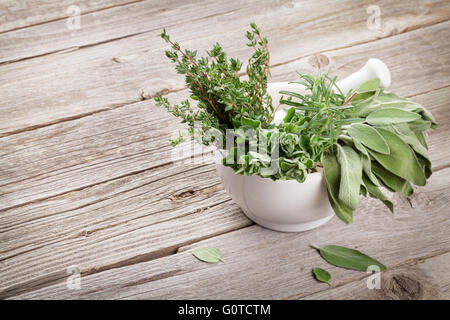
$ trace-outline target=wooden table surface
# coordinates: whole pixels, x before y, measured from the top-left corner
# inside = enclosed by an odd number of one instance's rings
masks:
[[[317,1],[261,0],[235,1],[70,0],[62,1],[1,0],[0,8],[0,297],[14,299],[165,299],[169,298],[232,299],[407,299],[450,298],[450,124],[450,4],[449,0],[423,1]],[[184,46],[205,52],[218,40],[230,55],[246,61],[249,53],[244,35],[250,21],[256,22],[268,39],[271,50],[272,81],[295,80],[295,71],[312,72],[330,69],[331,74],[343,77],[360,68],[368,58],[378,57],[388,65],[392,73],[392,91],[421,103],[435,114],[439,127],[428,135],[434,173],[426,186],[418,188],[410,199],[394,198],[397,212],[392,216],[378,200],[362,199],[353,224],[345,225],[337,218],[317,229],[301,233],[279,233],[254,225],[227,196],[211,163],[187,161],[184,152],[189,144],[173,149],[168,141],[172,134],[182,127],[175,118],[156,106],[152,98],[161,93],[176,101],[188,96],[183,77],[176,74],[163,52],[167,47],[158,36],[163,27]],[[341,245],[359,249],[383,262],[389,269],[381,275],[381,289],[368,290],[366,283],[368,273],[345,270],[329,265],[310,247],[311,243]],[[190,250],[206,246],[221,248],[225,263],[207,264],[194,259]],[[314,281],[311,272],[312,267],[323,267],[333,275],[332,286]],[[81,271],[80,288],[76,287],[76,270]],[[77,17],[70,17],[79,10],[79,28],[75,29]],[[379,24],[374,18],[379,8]]]

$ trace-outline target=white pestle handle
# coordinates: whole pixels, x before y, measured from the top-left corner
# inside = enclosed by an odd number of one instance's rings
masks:
[[[346,95],[350,89],[356,89],[360,87],[363,83],[374,78],[380,78],[380,86],[383,88],[389,88],[391,81],[391,77],[390,72],[388,68],[385,63],[380,60],[375,58],[370,58],[367,62],[361,69],[347,77],[337,82],[336,85],[340,88],[344,95]]]

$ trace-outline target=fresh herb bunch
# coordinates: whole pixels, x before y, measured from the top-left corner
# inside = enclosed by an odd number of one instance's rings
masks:
[[[393,93],[386,92],[381,88],[379,79],[371,79],[356,90],[357,94],[352,101],[353,108],[346,110],[349,119],[353,118],[354,122],[350,125],[342,127],[342,132],[332,150],[324,155],[323,161],[330,202],[335,212],[344,222],[349,223],[353,222],[353,212],[357,207],[360,194],[379,199],[393,212],[393,204],[390,199],[383,194],[381,187],[392,192],[397,192],[406,197],[412,196],[413,192],[412,184],[423,186],[432,173],[431,162],[427,152],[427,145],[424,132],[430,128],[436,128],[437,124],[431,113],[421,105],[400,97]]]
[[[270,72],[269,66],[270,56],[267,45],[267,39],[262,37],[258,27],[252,22],[251,31],[247,31],[248,46],[253,48],[254,52],[248,61],[247,72],[248,80],[241,80],[239,73],[243,65],[238,59],[228,58],[219,43],[215,44],[211,50],[207,52],[207,57],[197,58],[197,51],[184,49],[176,42],[173,42],[164,29],[161,37],[171,45],[171,49],[165,52],[167,57],[176,64],[177,72],[184,75],[186,83],[191,92],[190,98],[198,102],[196,108],[192,107],[189,100],[185,100],[177,105],[172,105],[167,98],[159,96],[155,98],[158,105],[163,106],[174,115],[181,118],[183,122],[187,123],[191,137],[195,139],[198,136],[195,131],[195,122],[201,122],[203,132],[213,129],[220,130],[224,135],[226,129],[237,128],[243,123],[258,121],[263,128],[269,126],[271,114],[273,110],[271,98],[267,93],[267,83]],[[207,145],[214,141],[207,140],[207,135],[202,135],[202,142]],[[176,142],[181,142],[183,138],[179,138]]]
[[[414,191],[411,184],[424,185],[431,174],[431,163],[427,153],[425,131],[436,126],[436,122],[430,112],[420,105],[383,90],[378,79],[373,79],[344,95],[336,84],[336,79],[322,73],[315,77],[299,73],[301,80],[296,82],[307,90],[306,94],[289,91],[281,91],[282,97],[277,107],[273,109],[271,97],[267,92],[270,57],[267,42],[256,25],[251,23],[251,30],[247,32],[248,46],[254,48],[246,69],[248,80],[241,79],[239,72],[243,64],[237,59],[229,58],[218,43],[202,58],[196,58],[197,51],[183,50],[177,42],[172,42],[164,29],[161,37],[172,46],[165,54],[176,64],[176,70],[184,75],[193,100],[197,101],[197,107],[192,107],[188,99],[174,106],[166,98],[159,96],[154,100],[187,124],[190,137],[206,145],[219,142],[210,132],[216,130],[223,134],[232,133],[234,141],[238,146],[232,147],[223,159],[223,164],[232,168],[238,174],[259,176],[274,179],[304,181],[309,173],[323,167],[330,202],[336,214],[346,223],[353,222],[353,212],[357,206],[360,194],[378,198],[393,212],[393,204],[383,193],[381,188],[410,197]],[[275,114],[281,106],[288,109],[284,118],[280,123],[274,121]],[[197,122],[201,123],[200,133],[195,131]],[[182,135],[172,143],[176,144],[184,140]]]
[[[224,159],[223,164],[231,167],[238,173],[246,175],[258,175],[276,180],[294,179],[300,182],[304,181],[308,173],[317,171],[317,167],[321,166],[323,154],[337,142],[338,136],[342,133],[341,126],[349,123],[354,120],[346,118],[345,110],[351,107],[347,105],[349,101],[340,91],[335,92],[335,79],[330,79],[327,74],[319,74],[316,78],[303,74],[299,74],[302,81],[294,81],[306,88],[311,93],[303,95],[289,91],[280,91],[281,94],[288,95],[287,99],[281,99],[278,106],[274,111],[273,115],[281,105],[293,106],[287,112],[282,122],[269,130],[258,127],[250,128],[256,130],[255,136],[264,137],[268,142],[268,156],[264,156],[264,153],[253,151],[241,155],[242,159],[237,159],[237,147],[232,148],[228,157]],[[268,170],[273,149],[277,147],[279,163],[276,171]],[[244,127],[234,132],[242,139],[247,138],[247,143],[257,138],[248,135]]]

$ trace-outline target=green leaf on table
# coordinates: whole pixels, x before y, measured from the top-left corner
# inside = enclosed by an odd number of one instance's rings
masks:
[[[331,285],[329,282],[331,278],[331,277],[330,273],[323,269],[319,268],[314,268],[313,271],[313,273],[315,277],[318,281],[326,283],[330,285]]]
[[[337,159],[340,165],[341,169],[341,177],[339,189],[339,199],[348,207],[353,210],[357,207],[359,199],[362,171],[362,166],[361,162],[360,157],[350,146],[341,146],[337,143]]]
[[[377,199],[381,200],[389,209],[393,214],[394,212],[394,206],[391,200],[383,194],[379,187],[374,184],[365,176],[363,176],[363,181],[367,189],[370,196]]]
[[[340,176],[340,168],[339,163],[338,164],[335,154],[331,152],[326,154],[323,162],[324,164],[324,170],[325,178],[327,185],[327,190],[330,203],[333,209],[336,214],[341,220],[347,224],[353,222],[353,211],[340,201],[338,196],[341,177]]]
[[[367,147],[373,150],[383,154],[389,154],[390,152],[389,146],[381,134],[374,128],[368,125],[362,124],[352,124],[348,129],[348,134],[352,137],[360,142]]]
[[[196,258],[204,262],[211,263],[215,263],[219,261],[225,262],[222,259],[222,255],[220,250],[216,248],[199,248],[193,250],[192,253]]]
[[[372,166],[372,170],[379,179],[392,191],[397,192],[406,197],[408,197],[412,195],[414,191],[410,183],[406,180],[394,174],[387,170],[378,163],[373,161]]]
[[[370,124],[374,126],[380,126],[392,124],[410,122],[416,120],[421,119],[421,115],[417,113],[404,110],[397,108],[383,108],[372,112],[367,116],[366,121]]]
[[[335,245],[327,245],[319,248],[314,246],[319,252],[322,257],[328,262],[333,265],[344,268],[366,272],[370,266],[378,266],[381,272],[382,271],[386,270],[386,266],[374,259],[364,254],[357,250]]]
[[[422,186],[426,184],[426,180],[425,175],[417,159],[413,150],[395,134],[383,128],[377,128],[378,132],[384,137],[390,148],[390,154],[386,155],[370,150],[368,150],[372,157],[386,169],[391,172],[419,186]]]

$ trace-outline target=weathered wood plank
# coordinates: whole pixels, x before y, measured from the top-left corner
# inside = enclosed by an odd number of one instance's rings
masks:
[[[38,4],[32,0],[4,0],[0,2],[0,33],[4,33],[8,31],[20,29],[35,25],[65,18],[71,16],[67,11],[72,4],[78,6],[81,12],[81,15],[94,12],[105,9],[137,2],[142,0],[75,0],[67,0],[63,1],[53,0],[41,0]]]
[[[328,289],[327,285],[316,281],[311,274],[312,267],[326,267],[333,275],[333,282],[336,287],[367,277],[365,273],[338,268],[327,264],[309,245],[337,244],[358,249],[380,260],[390,269],[395,269],[399,265],[448,252],[450,220],[447,208],[450,197],[448,189],[448,181],[450,177],[450,168],[445,168],[432,176],[430,182],[426,187],[420,188],[413,207],[406,201],[396,198],[397,211],[393,216],[378,202],[373,199],[364,199],[355,215],[355,223],[347,226],[337,219],[315,230],[301,233],[280,233],[264,229],[256,225],[199,242],[184,248],[177,254],[147,262],[136,264],[82,277],[81,290],[67,290],[64,280],[44,288],[17,296],[13,298],[30,298],[63,299],[72,298],[93,299],[97,298],[108,299],[193,299],[197,298],[220,299],[248,298],[253,299],[297,299]],[[225,262],[212,265],[203,263],[192,257],[189,249],[207,246],[221,248]],[[29,265],[29,258],[21,260]],[[443,266],[448,269],[448,259]],[[19,273],[22,266],[16,266]]]
[[[0,221],[0,241],[2,245],[0,252],[0,260],[5,260],[13,256],[53,243],[75,238],[92,236],[97,231],[118,228],[123,232],[126,230],[130,231],[140,226],[155,224],[193,213],[199,213],[206,208],[220,204],[229,200],[222,188],[214,167],[210,165],[184,165],[176,164],[161,167],[157,169],[131,175],[89,188],[52,198],[46,201],[32,204],[3,212]],[[45,229],[45,233],[40,232]]]
[[[177,90],[183,88],[183,79],[177,76],[163,55],[164,45],[158,36],[161,26],[182,18],[176,15],[178,8],[167,12],[162,11],[152,19],[142,13],[152,9],[145,2],[110,10],[128,10],[132,7],[138,18],[130,18],[127,14],[127,23],[133,24],[122,26],[105,11],[105,18],[110,20],[108,25],[92,23],[92,31],[87,25],[79,36],[61,34],[58,42],[50,36],[41,37],[42,32],[30,33],[27,27],[26,47],[17,39],[0,41],[3,48],[8,43],[27,53],[39,54],[33,47],[38,47],[47,53],[53,43],[68,42],[60,48],[91,43],[93,34],[98,36],[97,42],[106,41],[99,36],[110,33],[117,37],[124,36],[119,32],[131,33],[152,30],[143,34],[72,52],[41,57],[21,62],[0,66],[1,77],[0,94],[3,98],[0,102],[0,134],[7,134],[81,116],[138,101],[143,97],[150,97],[161,91]],[[242,7],[241,2],[232,3],[216,2],[208,5],[208,11],[190,8],[182,19],[201,18],[190,23],[174,24],[169,30],[173,37],[189,47],[208,48],[216,41],[220,41],[229,54],[240,58],[246,61],[249,51],[245,44],[244,32],[250,15],[260,24],[269,39],[272,52],[272,64],[279,64],[322,51],[366,42],[441,21],[443,13],[447,12],[447,1],[430,4],[419,2],[414,5],[379,3],[381,7],[390,7],[383,15],[382,31],[368,30],[366,25],[367,15],[365,10],[371,1],[359,1],[356,9],[354,1],[343,1],[336,12],[336,3],[300,2],[289,8],[275,1],[263,6],[248,2]],[[438,45],[444,54],[448,24],[436,29],[431,44]],[[58,31],[65,33],[63,29],[46,25],[41,27],[50,28],[44,34]],[[30,41],[31,34],[36,34],[37,41],[44,41],[33,46]],[[16,52],[10,48],[0,52],[9,55]],[[75,43],[81,36],[91,41]],[[379,43],[385,50],[390,43]],[[426,42],[421,41],[421,47],[430,47]],[[18,59],[17,54],[4,59]],[[4,37],[14,37],[8,32]],[[207,16],[212,12],[218,15]],[[206,32],[204,25],[209,25]]]
[[[27,290],[27,282],[35,283],[43,279],[47,282],[61,279],[61,273],[69,266],[73,264],[79,266],[82,272],[86,274],[99,272],[108,269],[155,259],[175,252],[180,245],[192,243],[198,240],[242,228],[252,223],[240,213],[240,209],[229,201],[220,204],[204,209],[201,214],[187,212],[176,219],[171,219],[153,224],[148,224],[144,221],[136,221],[132,223],[115,226],[101,230],[97,230],[87,237],[81,234],[77,237],[46,245],[40,248],[14,256],[0,262],[1,275],[2,279],[0,295],[3,298],[19,291]]]
[[[0,36],[0,42],[7,50],[0,55],[0,63],[6,63],[70,49],[76,49],[117,40],[144,33],[151,33],[151,31],[161,32],[163,26],[168,27],[176,25],[187,25],[194,21],[227,13],[231,11],[243,9],[255,4],[256,0],[251,0],[246,3],[240,3],[236,1],[228,3],[224,2],[215,2],[208,0],[192,0],[182,1],[178,0],[158,1],[142,1],[122,7],[117,7],[102,11],[83,15],[80,20],[80,29],[72,30],[66,27],[66,21],[58,21],[42,24],[21,30],[6,33]],[[160,45],[152,45],[149,49],[155,49]]]
[[[360,1],[356,3],[349,1],[334,1],[326,0],[310,2],[304,0],[290,1],[267,1],[263,4],[253,0],[220,2],[207,0],[187,1],[174,0],[166,1],[142,1],[130,4],[126,6],[119,6],[103,11],[84,14],[81,18],[81,28],[77,30],[68,30],[65,21],[55,21],[0,35],[0,41],[6,49],[0,55],[0,62],[14,61],[77,47],[89,46],[156,30],[160,31],[161,26],[183,25],[184,28],[191,28],[190,24],[195,25],[197,20],[226,14],[220,25],[208,25],[208,34],[225,34],[237,27],[241,30],[243,26],[239,21],[249,19],[250,13],[253,20],[267,25],[271,18],[283,23],[283,38],[294,35],[289,32],[300,24],[305,24],[310,32],[319,31],[322,36],[333,29],[327,24],[331,23],[342,31],[350,27],[339,23],[357,23],[360,30],[354,29],[353,34],[369,31],[365,36],[371,40],[447,20],[450,13],[450,5],[445,1],[436,0],[416,1],[394,4],[388,1],[379,1],[377,4],[383,12],[381,17],[383,24],[381,30],[370,31],[367,27],[368,14],[365,9],[372,4],[368,1]],[[346,46],[349,38],[341,37],[342,45]],[[208,21],[202,21],[204,26]]]
[[[342,286],[323,291],[304,298],[305,299],[327,299],[348,300],[353,299],[376,300],[384,299],[407,300],[419,300],[450,299],[450,253],[447,253],[426,259],[415,261],[412,263],[389,270],[383,273],[380,280],[381,288],[369,290],[367,286],[367,279],[363,279],[346,284]]]
[[[89,186],[123,176],[129,173],[149,169],[171,161],[167,156],[170,149],[167,140],[173,132],[181,127],[175,125],[176,121],[162,110],[155,107],[153,101],[147,100],[120,108],[95,114],[88,117],[6,137],[0,139],[2,146],[0,153],[2,180],[0,188],[0,210]],[[323,53],[320,59],[328,59],[332,74],[343,75],[350,72],[348,64],[352,65],[354,70],[361,66],[367,58],[375,56],[388,61],[393,71],[394,80],[392,90],[401,94],[409,95],[439,88],[449,84],[449,66],[441,64],[442,57],[450,54],[450,47],[447,41],[437,41],[438,48],[429,46],[421,40],[426,37],[439,39],[448,28],[446,23],[386,39],[346,49]],[[317,59],[313,56],[284,65],[272,68],[273,80],[293,79],[296,69],[305,69],[314,70],[317,66]],[[186,95],[186,90],[170,96],[176,100]],[[436,147],[440,149],[447,139],[439,139]],[[404,62],[414,56],[413,67]],[[441,111],[444,118],[448,113],[444,107]],[[432,107],[432,103],[424,102],[425,107]],[[441,98],[440,103],[445,103],[446,96]],[[421,69],[421,65],[426,66],[426,72]],[[414,50],[418,56],[410,54]],[[386,48],[380,51],[380,47]]]

